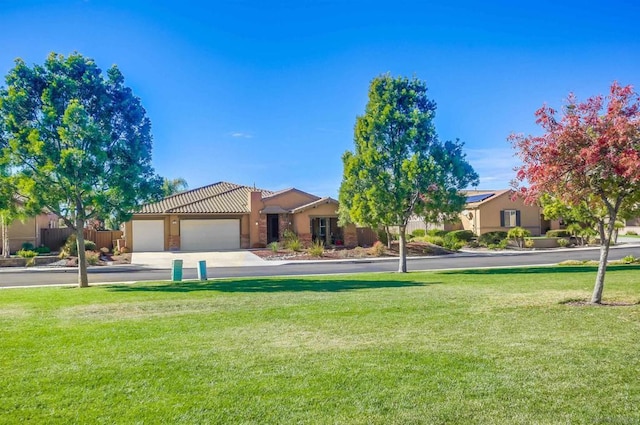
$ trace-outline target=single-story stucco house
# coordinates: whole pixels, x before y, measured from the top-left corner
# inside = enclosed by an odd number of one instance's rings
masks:
[[[44,212],[38,215],[21,220],[17,219],[10,223],[7,230],[9,241],[9,249],[12,254],[21,249],[24,243],[29,243],[36,247],[41,246],[41,230],[49,228],[58,228],[58,217],[54,214]],[[0,242],[4,237],[1,226],[0,228]],[[0,243],[0,251],[2,246]]]
[[[513,198],[513,190],[506,189],[497,191],[466,191],[467,199],[465,209],[460,215],[461,226],[466,230],[472,230],[477,236],[492,231],[507,231],[514,227],[521,227],[531,232],[531,236],[541,236],[543,229],[542,211],[538,205],[526,205],[521,197]]]
[[[535,205],[528,205],[520,198],[512,199],[513,191],[505,188],[505,190],[469,190],[464,192],[467,198],[465,208],[459,215],[458,221],[451,223],[440,223],[436,224],[426,223],[416,217],[407,224],[407,233],[417,229],[423,229],[440,228],[446,230],[472,230],[477,236],[492,231],[507,231],[514,227],[522,227],[530,231],[533,236],[539,236],[553,225],[542,219],[541,208]]]
[[[143,205],[124,226],[126,246],[135,251],[188,251],[221,250],[262,247],[271,242],[281,240],[286,229],[293,231],[304,244],[309,244],[314,240],[322,240],[328,245],[357,246],[356,228],[352,224],[345,227],[338,226],[338,201],[329,197],[319,197],[294,188],[275,192],[226,182],[219,182],[210,185],[178,193],[156,202]]]

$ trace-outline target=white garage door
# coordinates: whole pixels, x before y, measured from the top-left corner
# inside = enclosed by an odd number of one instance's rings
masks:
[[[164,220],[133,220],[132,224],[133,234],[133,248],[136,252],[159,251],[164,251]]]
[[[200,251],[213,250],[236,249],[240,249],[240,223],[238,219],[210,219],[208,220],[180,220],[181,251]]]

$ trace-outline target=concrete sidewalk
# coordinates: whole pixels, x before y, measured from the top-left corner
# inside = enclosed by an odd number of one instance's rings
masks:
[[[197,268],[198,261],[206,261],[207,267],[233,267],[274,266],[284,263],[280,261],[265,261],[250,251],[244,250],[236,250],[232,251],[192,252],[136,252],[132,253],[131,265],[160,269],[171,269],[174,258],[183,260],[183,268]]]

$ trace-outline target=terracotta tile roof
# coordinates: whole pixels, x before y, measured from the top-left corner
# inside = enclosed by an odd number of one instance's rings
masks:
[[[210,185],[190,190],[173,195],[156,202],[143,205],[137,214],[186,213],[200,214],[223,213],[249,213],[248,198],[249,193],[255,189],[254,188],[226,182],[219,182]],[[256,189],[255,190],[262,192],[262,197],[271,195],[274,192],[266,190]]]

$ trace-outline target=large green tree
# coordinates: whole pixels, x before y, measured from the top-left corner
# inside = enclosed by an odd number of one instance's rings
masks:
[[[478,176],[466,160],[460,141],[439,142],[433,122],[437,105],[427,97],[427,88],[425,83],[415,78],[393,77],[387,74],[375,78],[370,85],[368,102],[364,114],[356,119],[354,140],[355,150],[346,152],[343,156],[344,169],[343,178],[339,193],[341,223],[350,222],[374,227],[383,226],[397,226],[399,230],[399,272],[406,272],[406,225],[411,215],[417,215],[433,222],[452,218],[464,208],[465,198],[460,192],[462,188],[477,184]]]
[[[2,123],[0,137],[5,145],[4,154],[16,176],[18,189],[28,205],[42,206],[55,213],[70,227],[76,230],[78,245],[78,282],[81,287],[88,286],[83,231],[87,220],[97,217],[117,217],[124,220],[140,203],[157,198],[160,194],[161,179],[155,174],[151,164],[152,139],[150,122],[140,101],[124,83],[123,75],[115,65],[104,74],[93,60],[76,53],[66,56],[51,53],[43,65],[29,66],[19,58],[6,77],[6,87],[0,88],[0,119]]]

